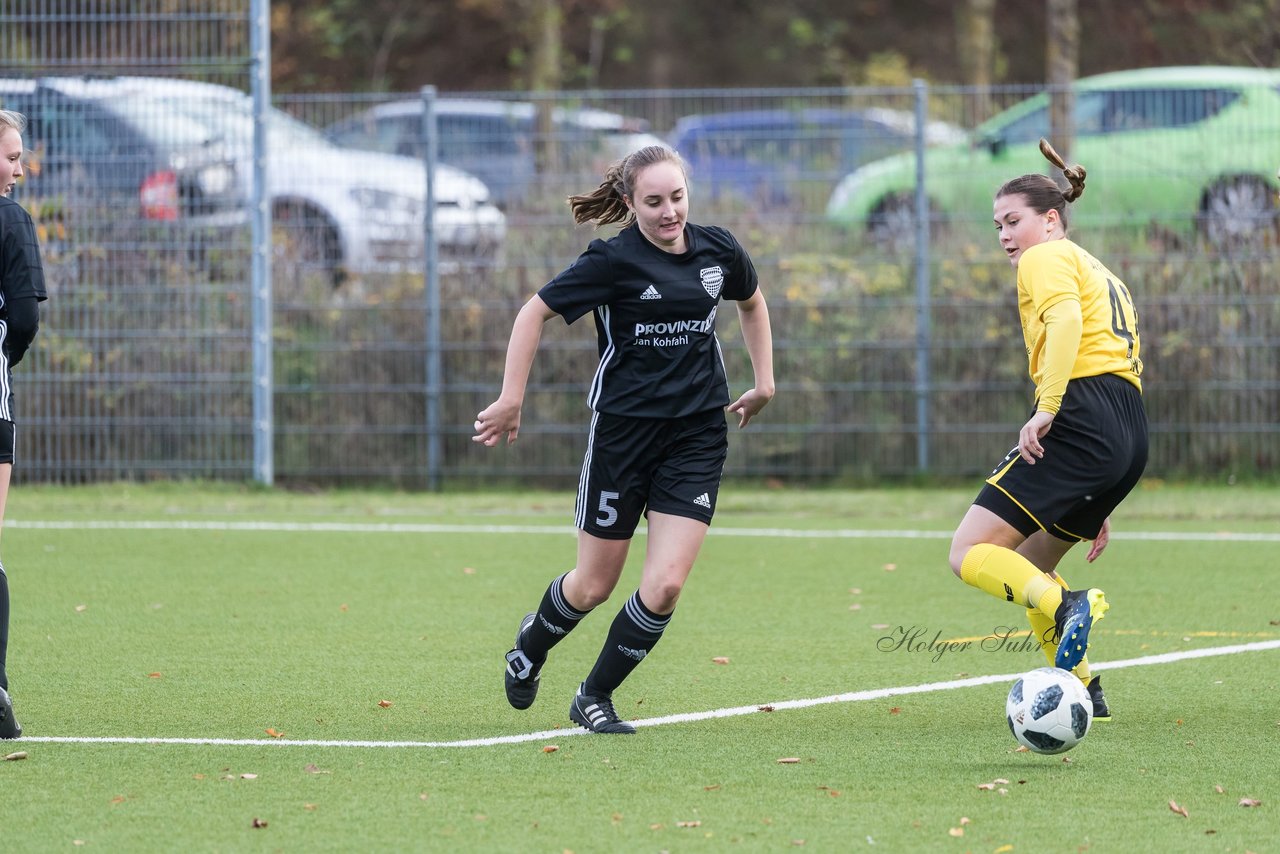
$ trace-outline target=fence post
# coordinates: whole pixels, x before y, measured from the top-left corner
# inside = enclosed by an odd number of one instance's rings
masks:
[[[930,372],[930,252],[929,247],[930,217],[925,164],[928,90],[925,81],[915,78],[913,85],[915,116],[915,147],[916,169],[915,211],[916,231],[915,275],[916,295],[916,358],[917,364],[915,388],[916,404],[917,456],[917,470],[924,475],[929,472],[930,402],[931,381]]]
[[[437,491],[441,484],[442,452],[441,396],[442,390],[441,310],[437,236],[435,225],[435,175],[438,159],[438,136],[435,110],[436,86],[428,85],[421,88],[423,107],[421,133],[424,141],[425,193],[423,222],[424,240],[425,351],[427,462],[427,484],[430,491]]]
[[[252,398],[254,477],[257,482],[270,486],[274,479],[273,357],[271,257],[272,215],[266,183],[267,119],[271,96],[270,75],[270,41],[269,0],[251,0],[250,22],[253,116],[253,183],[251,223],[252,237],[251,288],[253,394]]]

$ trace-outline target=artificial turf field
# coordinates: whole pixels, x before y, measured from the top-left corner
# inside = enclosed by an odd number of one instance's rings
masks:
[[[1103,586],[1113,609],[1094,631],[1091,656],[1115,714],[1064,757],[1017,752],[1002,713],[1012,677],[1045,662],[1025,638],[1024,612],[962,585],[945,565],[949,536],[973,490],[810,491],[725,487],[714,527],[663,641],[614,697],[620,715],[640,724],[636,737],[593,736],[571,726],[566,709],[620,604],[638,582],[643,535],[615,595],[552,653],[533,709],[512,711],[502,693],[503,658],[519,620],[574,558],[570,493],[412,495],[361,491],[306,495],[214,485],[18,487],[11,493],[2,549],[13,595],[10,686],[27,737],[0,748],[26,757],[0,762],[0,846],[5,852],[94,851],[844,851],[1280,851],[1280,531],[1280,490],[1268,487],[1198,488],[1146,483],[1116,514],[1113,543],[1095,565],[1072,553],[1060,569],[1073,586]]]

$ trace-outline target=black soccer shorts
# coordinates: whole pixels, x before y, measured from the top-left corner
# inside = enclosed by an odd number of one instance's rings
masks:
[[[1138,482],[1148,459],[1147,419],[1139,389],[1119,376],[1109,374],[1070,380],[1061,407],[1048,433],[1041,440],[1045,455],[1032,466],[1022,459],[1016,446],[995,469],[973,503],[997,515],[1027,537],[1041,529],[1065,541],[1094,540],[1104,522]]]
[[[641,516],[651,510],[711,523],[727,453],[727,421],[723,409],[715,409],[683,418],[669,419],[648,419],[596,413],[593,418],[576,501],[575,524],[581,530],[604,539],[631,539]]]

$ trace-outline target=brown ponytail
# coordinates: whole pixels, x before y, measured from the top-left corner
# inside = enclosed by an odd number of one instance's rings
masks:
[[[1046,139],[1040,138],[1040,151],[1052,164],[1062,171],[1070,186],[1065,191],[1050,177],[1040,174],[1029,174],[1012,179],[1000,187],[996,194],[996,198],[1012,195],[1021,195],[1026,199],[1028,206],[1043,216],[1049,209],[1057,210],[1065,232],[1067,225],[1067,204],[1076,200],[1084,193],[1086,173],[1084,165],[1068,167],[1063,159]]]

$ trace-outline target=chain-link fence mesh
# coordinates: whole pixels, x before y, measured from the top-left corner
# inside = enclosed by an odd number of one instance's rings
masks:
[[[606,165],[641,144],[673,144],[689,162],[693,221],[728,226],[753,255],[773,316],[778,396],[731,446],[728,475],[815,483],[984,473],[1010,446],[1032,403],[1010,269],[990,229],[991,193],[1005,178],[1047,167],[1034,144],[1048,129],[1049,92],[1042,87],[911,89],[691,90],[572,93],[441,93],[434,99],[439,165],[434,177],[441,339],[432,343],[424,283],[424,94],[279,97],[269,123],[267,192],[273,212],[274,477],[283,484],[386,483],[415,489],[431,482],[426,424],[428,359],[439,352],[443,483],[464,486],[502,479],[561,486],[576,478],[586,441],[586,389],[598,358],[591,321],[548,324],[530,383],[519,443],[496,451],[471,444],[472,420],[499,389],[506,341],[518,307],[597,235],[572,223],[564,198],[598,185]],[[20,105],[30,86],[68,100],[117,89],[92,105],[207,137],[193,182],[169,160],[172,179],[145,172],[107,195],[92,158],[70,160],[71,131],[28,130],[28,144],[44,171],[18,192],[40,220],[51,293],[40,339],[18,382],[26,478],[66,481],[187,474],[247,479],[252,461],[244,118],[247,71],[244,5],[206,2],[117,22],[152,32],[150,40],[109,37],[117,21],[102,19],[78,36],[51,36],[53,0],[0,12],[0,103]],[[1152,476],[1273,477],[1280,462],[1280,282],[1276,232],[1280,78],[1260,72],[1202,69],[1174,74],[1156,70],[1076,87],[1076,134],[1060,146],[1089,169],[1088,191],[1072,210],[1071,235],[1126,281],[1138,304],[1153,441]],[[732,309],[719,323],[732,389],[740,391],[752,378]],[[916,145],[922,145],[930,240],[916,241]],[[33,121],[57,114],[48,101],[30,100]],[[186,90],[174,77],[229,86]],[[230,184],[210,170],[223,161],[235,171]],[[215,186],[242,200],[220,206]],[[929,122],[915,127],[920,96]]]

